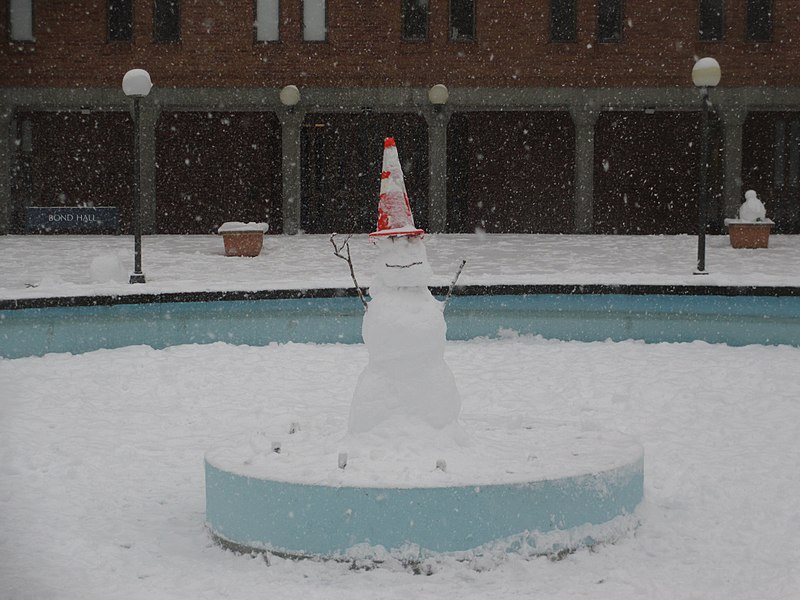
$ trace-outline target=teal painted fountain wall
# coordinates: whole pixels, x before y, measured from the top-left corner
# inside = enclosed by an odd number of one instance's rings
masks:
[[[560,548],[537,541],[537,535],[550,532],[567,532],[581,526],[603,525],[618,517],[632,514],[643,498],[643,461],[641,457],[635,461],[603,472],[525,483],[478,486],[393,488],[308,485],[242,476],[206,461],[206,513],[208,526],[219,540],[239,550],[267,550],[292,556],[344,558],[352,546],[365,545],[396,552],[412,543],[416,547],[403,553],[418,552],[421,559],[427,552],[443,553],[463,552],[494,543],[506,544],[502,551],[517,551],[520,544],[539,554],[555,552],[570,546],[565,540]],[[575,539],[572,545],[591,544],[602,539]]]
[[[57,352],[81,353],[98,349],[143,344],[158,348],[174,345],[222,341],[237,344],[262,345],[274,342],[360,343],[363,309],[357,297],[170,302],[12,309],[0,310],[0,357],[15,358]],[[734,345],[760,344],[800,346],[800,296],[740,296],[644,294],[526,294],[518,295],[454,296],[446,311],[449,339],[469,339],[480,336],[496,336],[504,330],[566,340],[591,341],[637,339],[649,342],[677,342],[697,340]]]

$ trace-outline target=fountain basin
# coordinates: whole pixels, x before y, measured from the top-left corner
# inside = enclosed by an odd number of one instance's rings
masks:
[[[286,291],[259,298],[257,294],[240,294],[252,299],[237,299],[237,294],[194,294],[169,296],[93,297],[21,301],[0,301],[0,357],[15,358],[58,352],[76,353],[141,344],[159,348],[182,344],[220,342],[261,346],[273,342],[360,343],[363,306],[354,297],[302,297],[302,291]],[[453,296],[447,310],[448,339],[458,340],[497,335],[500,329],[557,339],[588,341],[639,339],[649,342],[687,342],[696,340],[733,345],[758,344],[785,344],[797,346],[800,339],[800,290],[793,288],[753,291],[753,295],[734,295],[735,289],[698,288],[697,296],[684,289],[680,294],[588,293],[541,293],[538,287],[522,287],[510,294],[507,286],[490,289],[499,295]]]
[[[352,453],[346,469],[338,469],[330,444],[284,443],[280,452],[253,453],[252,444],[232,442],[208,452],[206,459],[206,523],[217,542],[239,551],[267,551],[285,556],[379,560],[388,555],[412,561],[437,553],[458,554],[491,550],[546,554],[617,539],[636,526],[635,510],[643,498],[643,451],[639,444],[620,434],[579,431],[541,424],[527,428],[473,432],[473,444],[466,448],[437,449],[428,455],[409,453],[399,456],[393,448],[384,460],[372,460],[374,453]],[[446,471],[437,468],[434,456],[445,456]]]

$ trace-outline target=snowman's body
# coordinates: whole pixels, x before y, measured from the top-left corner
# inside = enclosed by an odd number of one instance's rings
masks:
[[[376,273],[370,289],[371,300],[363,321],[362,334],[369,353],[369,361],[358,381],[350,411],[349,430],[352,434],[367,432],[382,424],[395,421],[421,422],[437,429],[442,429],[456,422],[460,413],[461,403],[453,374],[444,360],[446,329],[442,303],[434,299],[427,287],[431,272],[421,236],[394,236],[376,239],[380,255],[376,263]]]
[[[739,213],[739,219],[743,221],[754,222],[762,221],[766,219],[766,210],[763,204],[757,196],[756,192],[753,190],[748,190],[745,194],[745,202],[740,206]]]

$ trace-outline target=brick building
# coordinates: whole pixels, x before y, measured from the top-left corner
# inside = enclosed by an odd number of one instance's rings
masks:
[[[800,2],[784,0],[371,0],[1,0],[0,17],[0,234],[25,232],[26,206],[118,206],[122,232],[131,231],[134,123],[120,84],[125,71],[137,67],[149,71],[155,87],[141,103],[140,185],[147,233],[208,233],[227,220],[269,220],[272,233],[370,231],[374,226],[383,136],[396,136],[417,223],[429,231],[652,233],[696,232],[700,147],[700,94],[690,80],[695,59],[713,55],[722,67],[722,84],[711,92],[710,231],[722,231],[722,218],[735,215],[744,189],[756,188],[779,232],[800,233],[800,44],[793,32],[800,21]],[[301,91],[298,104],[284,105],[279,92],[288,85]],[[446,97],[429,92],[439,83],[447,87]]]

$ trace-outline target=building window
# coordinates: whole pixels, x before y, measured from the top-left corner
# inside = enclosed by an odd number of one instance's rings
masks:
[[[771,41],[772,37],[773,21],[773,5],[772,0],[748,0],[746,7],[747,37],[748,41],[761,42],[766,42]]]
[[[700,0],[699,5],[699,30],[698,34],[701,41],[721,41],[724,36],[724,0]]]
[[[108,37],[109,41],[131,41],[133,28],[132,23],[133,11],[132,0],[109,0],[107,5],[108,17]]]
[[[623,22],[623,4],[622,0],[597,0],[597,39],[601,42],[618,42],[622,41]]]
[[[576,3],[575,0],[550,0],[550,35],[551,41],[560,42],[575,42],[577,38],[576,32],[577,28]]]
[[[426,40],[428,35],[428,23],[429,5],[428,0],[402,0],[402,39],[410,41]]]
[[[449,18],[450,26],[450,39],[454,41],[470,41],[475,39],[475,5],[474,0],[450,0],[449,4],[450,12]]]
[[[260,42],[279,41],[280,0],[256,0],[256,17],[255,22],[256,36],[256,40]]]
[[[154,40],[157,42],[180,42],[180,9],[178,0],[155,0],[154,7]]]
[[[327,36],[326,0],[303,0],[303,39],[306,41],[325,41]]]
[[[10,0],[9,11],[10,39],[14,41],[34,41],[33,32],[33,9],[32,0]]]

